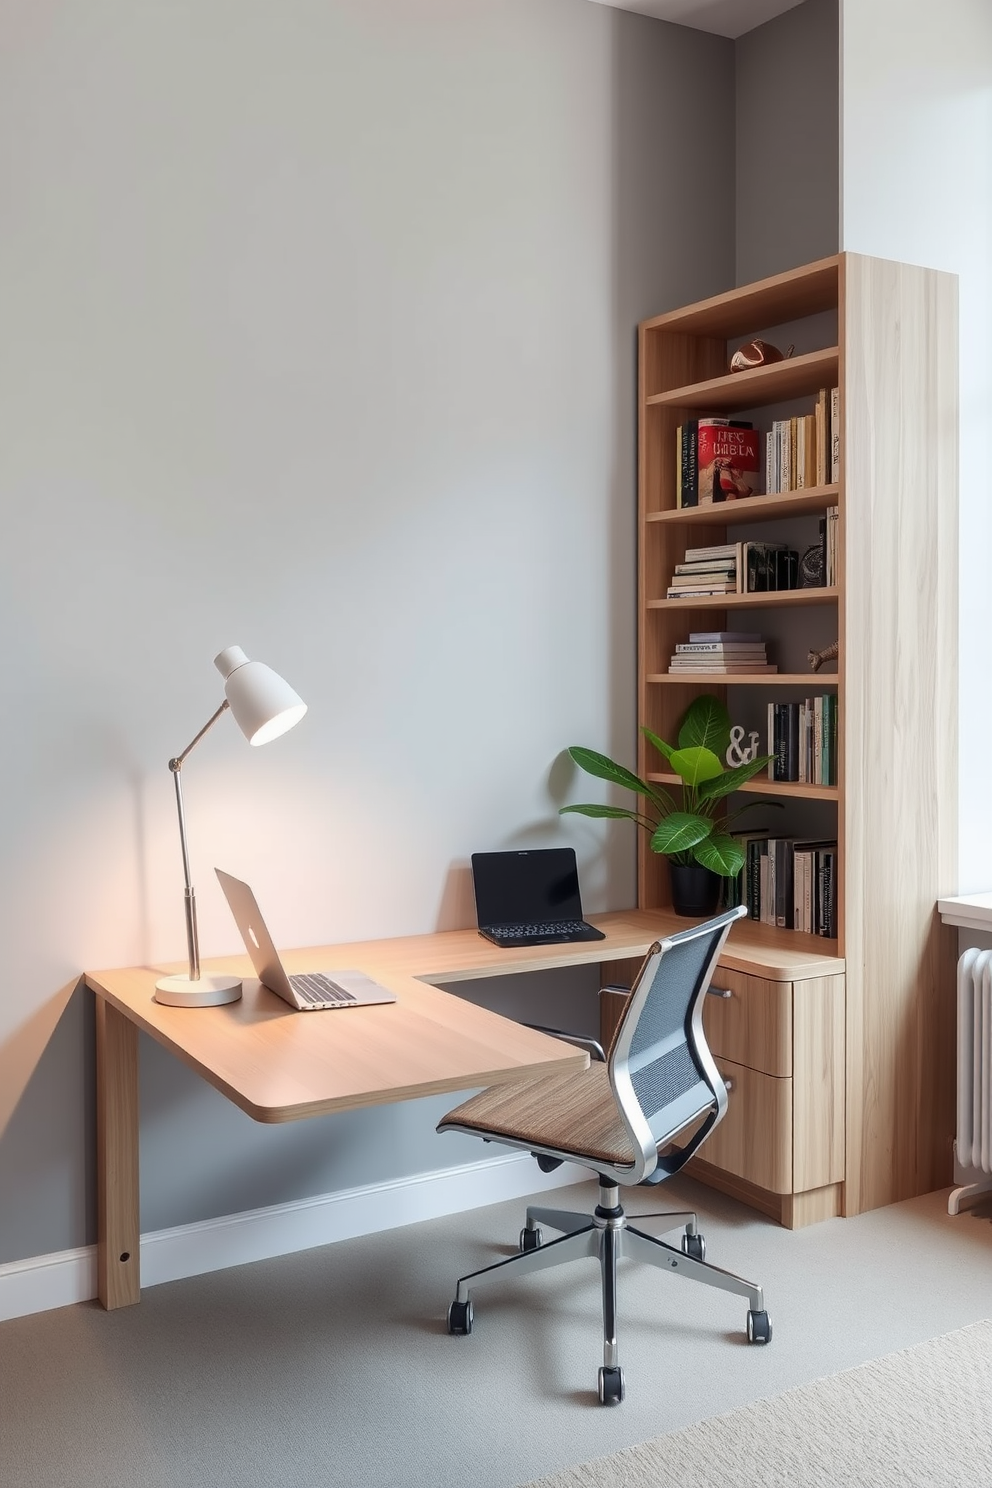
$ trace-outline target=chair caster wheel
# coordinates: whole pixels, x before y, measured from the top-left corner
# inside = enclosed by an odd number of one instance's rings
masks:
[[[681,1249],[686,1256],[699,1261],[705,1261],[706,1246],[704,1237],[698,1233],[690,1235],[686,1233],[681,1238]]]
[[[767,1311],[763,1310],[759,1311],[749,1310],[747,1316],[747,1334],[748,1342],[752,1344],[766,1344],[770,1342],[772,1337],[772,1329]]]
[[[612,1405],[619,1404],[624,1398],[625,1392],[622,1368],[617,1367],[600,1367],[598,1374],[598,1394],[599,1402],[604,1405]]]
[[[448,1332],[453,1335],[469,1335],[472,1330],[474,1313],[471,1299],[464,1302],[454,1301],[450,1304],[447,1315],[447,1324]]]
[[[519,1238],[519,1248],[522,1253],[526,1253],[538,1249],[543,1242],[543,1233],[539,1226],[532,1229],[526,1228],[521,1230]]]

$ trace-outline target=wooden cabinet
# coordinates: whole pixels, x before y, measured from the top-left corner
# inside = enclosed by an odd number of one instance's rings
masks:
[[[645,321],[639,329],[638,723],[671,740],[688,703],[702,691],[721,697],[735,722],[759,730],[769,702],[835,691],[838,714],[836,785],[811,785],[754,778],[737,800],[766,802],[772,835],[836,839],[838,885],[835,941],[747,921],[733,928],[726,1000],[712,999],[706,1022],[718,1062],[733,1083],[729,1114],[705,1147],[697,1171],[790,1224],[890,1203],[951,1182],[955,939],[934,917],[934,901],[956,885],[956,488],[956,280],[950,275],[853,254],[840,255]],[[703,414],[748,418],[763,436],[774,420],[812,411],[819,388],[839,388],[840,458],[837,478],[819,486],[704,506],[677,506],[676,435],[680,423]],[[752,540],[784,541],[802,550],[830,506],[839,508],[837,571],[833,586],[686,599],[666,597],[672,573],[688,547]],[[667,670],[676,645],[692,630],[760,630],[780,670],[775,674],[709,676]],[[643,833],[639,859],[639,907],[662,910],[672,904],[665,859],[651,853]],[[732,375],[727,369],[734,349],[756,336],[797,350],[790,359]],[[676,779],[640,733],[638,773],[670,786]],[[811,673],[806,652],[839,641],[836,669]]]

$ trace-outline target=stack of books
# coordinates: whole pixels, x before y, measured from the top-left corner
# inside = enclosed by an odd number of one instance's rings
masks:
[[[839,423],[839,388],[819,390],[813,413],[774,421],[771,430],[765,435],[765,478],[766,492],[775,493],[821,486],[838,481],[840,444]]]
[[[688,641],[677,645],[670,661],[669,673],[694,672],[713,674],[776,673],[777,665],[768,662],[765,643],[758,632],[713,631],[690,633]]]
[[[771,780],[833,786],[837,783],[837,697],[835,693],[806,698],[801,702],[769,702],[767,706],[767,752],[771,757],[767,775]]]
[[[667,598],[696,598],[739,592],[739,564],[741,544],[730,543],[696,548],[687,548],[683,562],[676,564],[667,592]]]

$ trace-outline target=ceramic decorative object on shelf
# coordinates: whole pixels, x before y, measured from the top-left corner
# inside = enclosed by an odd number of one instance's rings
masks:
[[[809,650],[808,655],[808,662],[812,671],[817,672],[824,663],[831,660],[837,660],[839,655],[839,641],[835,641],[821,650]]]
[[[787,359],[793,355],[794,346],[790,345],[785,353],[772,344],[759,339],[754,339],[741,346],[733,355],[730,362],[730,372],[740,372]]]

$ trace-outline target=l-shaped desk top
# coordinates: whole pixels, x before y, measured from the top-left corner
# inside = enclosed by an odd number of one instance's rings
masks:
[[[86,973],[86,984],[139,1028],[145,1030],[257,1121],[276,1124],[328,1112],[494,1083],[538,1066],[547,1071],[584,1064],[584,1054],[430,985],[643,956],[653,941],[687,926],[670,913],[633,910],[592,917],[606,940],[521,948],[497,948],[472,929],[282,952],[288,972],[354,967],[395,991],[396,1004],[299,1014],[258,983],[246,956],[205,961],[203,969],[243,972],[246,986],[240,1002],[217,1008],[178,1009],[152,1000],[155,981],[165,972],[183,967],[139,967]],[[760,925],[744,924],[745,934],[729,940],[721,964],[773,979],[790,979],[844,969],[842,962],[803,945],[788,951],[764,951]]]
[[[186,1009],[159,1004],[151,997],[158,977],[183,966],[147,966],[84,973],[86,984],[97,996],[98,1270],[100,1298],[108,1308],[139,1300],[137,1029],[145,1031],[257,1121],[275,1123],[507,1081],[527,1074],[584,1067],[586,1053],[430,985],[643,956],[652,942],[686,927],[688,922],[664,911],[628,911],[590,917],[607,934],[605,940],[524,948],[500,949],[470,930],[280,952],[289,972],[350,967],[361,970],[396,992],[395,1004],[300,1014],[258,983],[246,956],[205,961],[203,970],[234,971],[246,976],[243,999],[227,1006]],[[776,981],[842,972],[845,964],[812,936],[794,935],[787,950],[761,926],[745,921],[734,927],[720,964]]]

